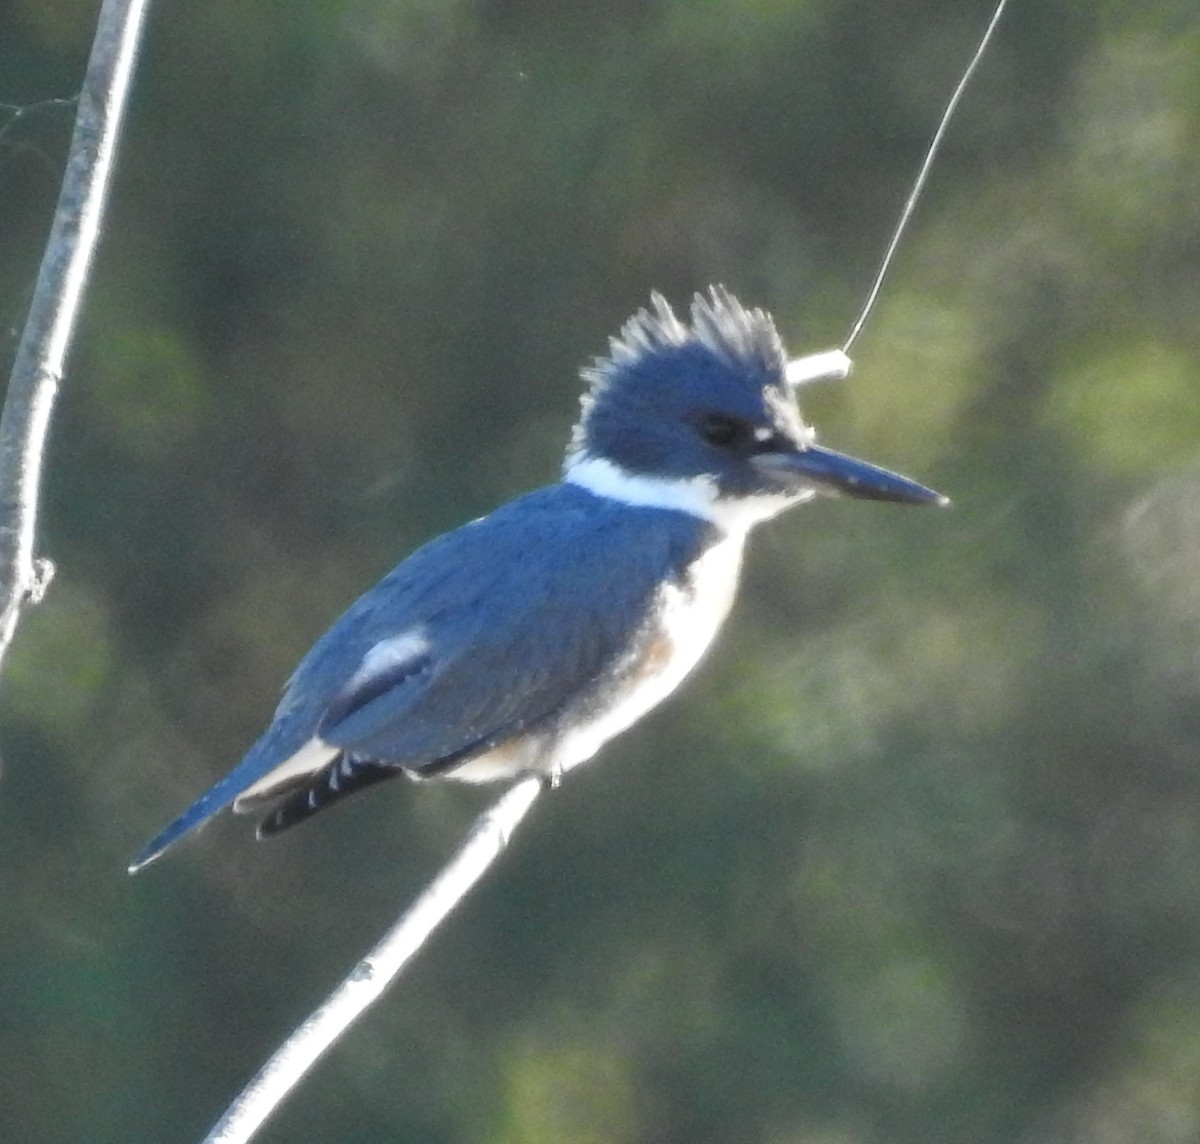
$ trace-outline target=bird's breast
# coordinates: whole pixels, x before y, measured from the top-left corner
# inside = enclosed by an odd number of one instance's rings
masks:
[[[743,544],[742,537],[729,537],[710,546],[676,577],[665,580],[659,589],[651,613],[625,657],[580,708],[566,718],[554,752],[553,769],[563,772],[592,757],[609,739],[622,732],[670,695],[696,666],[711,645],[732,605],[739,575]]]

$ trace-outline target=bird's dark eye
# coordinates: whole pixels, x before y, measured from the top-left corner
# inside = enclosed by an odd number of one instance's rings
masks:
[[[705,442],[716,447],[727,448],[747,444],[753,439],[753,429],[747,422],[739,418],[725,414],[711,412],[703,415],[697,423],[698,431]]]

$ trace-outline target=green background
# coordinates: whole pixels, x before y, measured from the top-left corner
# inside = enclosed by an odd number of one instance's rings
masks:
[[[1082,1144],[1200,1140],[1200,9],[1194,1],[1017,0],[963,107],[847,380],[804,395],[825,442],[912,474],[955,498],[944,513],[828,500],[778,520],[756,535],[739,604],[718,649],[680,695],[541,802],[509,852],[396,988],[326,1059],[263,1133],[263,1140],[507,1144]],[[268,1054],[439,867],[489,792],[389,784],[267,844],[229,815],[135,879],[123,867],[147,838],[241,757],[301,652],[353,597],[419,542],[555,475],[578,402],[577,370],[656,288],[679,303],[714,280],[772,311],[793,354],[837,345],[849,330],[940,111],[990,13],[990,0],[624,0],[595,4],[503,0],[162,0],[153,8],[104,238],[51,441],[41,543],[60,569],[46,602],[23,622],[0,685],[0,1137],[9,1142],[196,1141]],[[0,14],[0,335],[11,359],[53,207],[72,108],[89,46],[95,3],[10,0]]]

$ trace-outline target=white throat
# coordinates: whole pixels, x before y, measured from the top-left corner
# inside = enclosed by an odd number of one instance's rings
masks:
[[[564,474],[564,480],[599,496],[633,506],[657,508],[681,512],[712,523],[730,536],[742,537],[756,524],[776,515],[785,508],[811,498],[813,494],[783,495],[763,495],[737,498],[720,496],[715,480],[707,476],[684,478],[662,478],[633,473],[606,459],[582,453],[568,458]]]

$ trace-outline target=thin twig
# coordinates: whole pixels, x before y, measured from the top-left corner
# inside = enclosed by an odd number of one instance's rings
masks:
[[[988,47],[1008,1],[997,0],[992,16],[974,53],[958,82],[944,110],[936,130],[927,148],[916,178],[907,198],[867,297],[841,349],[844,355],[849,353],[877,299],[893,258],[919,200],[949,124],[962,97]]]
[[[337,1037],[377,999],[426,941],[436,926],[451,912],[505,848],[511,836],[543,788],[544,780],[532,775],[519,781],[477,818],[461,848],[432,883],[318,1009],[299,1026],[256,1075],[205,1138],[204,1144],[242,1144],[253,1136],[263,1122]]]
[[[54,569],[49,560],[35,558],[37,515],[43,460],[50,421],[99,233],[118,138],[148,0],[104,0],[81,93],[60,196],[0,418],[0,660],[6,654],[25,602],[36,603],[45,591]]]

